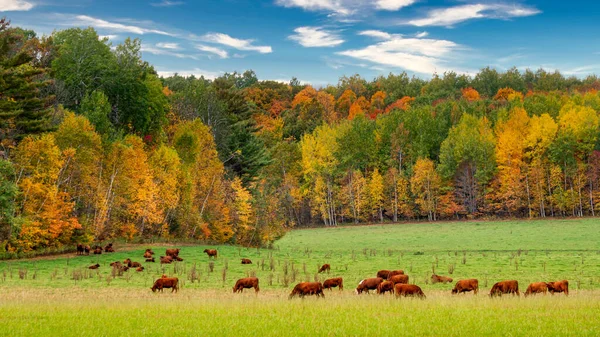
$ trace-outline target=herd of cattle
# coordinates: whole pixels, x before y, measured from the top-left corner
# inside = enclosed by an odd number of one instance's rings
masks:
[[[373,290],[382,295],[386,293],[394,294],[398,297],[416,297],[424,299],[426,296],[420,287],[409,283],[409,276],[405,274],[403,270],[379,270],[375,277],[361,280],[355,290],[356,294],[368,293]],[[343,278],[337,277],[328,279],[323,282],[302,282],[297,284],[289,295],[290,299],[296,296],[303,297],[309,295],[314,295],[318,297],[324,297],[323,289],[337,288],[343,291]],[[541,293],[563,293],[568,296],[568,280],[551,282],[536,282],[529,284],[524,296]],[[509,280],[496,283],[492,286],[489,296],[493,297],[505,294],[520,295],[518,281],[514,280]],[[179,288],[179,278],[162,275],[162,277],[156,280],[151,288],[152,292],[162,292],[164,288],[170,288],[172,292],[177,292]],[[456,294],[472,292],[477,295],[479,288],[479,283],[477,279],[458,280],[450,293]],[[255,293],[259,293],[259,279],[255,277],[247,277],[237,280],[233,288],[233,292],[243,292],[243,289],[249,289],[254,288]],[[139,262],[135,262],[128,258],[122,262],[118,261],[110,263],[111,267],[120,272],[127,271],[130,267],[139,272],[145,269]],[[92,250],[89,246],[77,245],[77,255],[89,254],[91,250],[96,254],[102,254],[102,250],[108,253],[115,251],[112,242],[105,247],[95,246]],[[160,264],[169,264],[175,261],[184,261],[179,256],[180,249],[166,249],[165,256],[160,256]],[[431,283],[453,283],[453,278],[432,274]],[[154,253],[151,249],[147,249],[143,255],[146,262],[155,262]],[[210,258],[216,258],[218,254],[217,249],[205,249],[204,253]],[[324,264],[318,269],[318,273],[329,272],[332,267],[328,264]],[[241,258],[241,264],[252,264],[251,259]],[[93,264],[88,269],[98,269],[101,265]]]

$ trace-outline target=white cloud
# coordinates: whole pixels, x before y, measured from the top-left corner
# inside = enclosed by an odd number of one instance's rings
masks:
[[[386,32],[375,30],[365,30],[367,31],[362,31],[358,33],[360,35],[373,37],[386,40],[391,38],[392,35]]]
[[[455,24],[468,20],[485,18],[506,19],[514,17],[519,17],[535,15],[541,13],[538,9],[530,7],[525,7],[521,5],[489,4],[477,3],[456,6],[447,8],[437,9],[431,10],[425,18],[409,20],[407,24],[421,27],[424,26],[443,26],[450,27]]]
[[[337,46],[345,42],[344,40],[340,38],[338,34],[334,32],[325,30],[321,27],[310,27],[306,26],[293,29],[296,34],[288,36],[288,38],[297,42],[301,45],[305,47],[332,47]]]
[[[112,35],[108,34],[110,35],[99,35],[99,37],[101,40],[106,38],[106,39],[110,40],[114,40],[118,38],[118,35]]]
[[[222,49],[216,47],[203,45],[201,44],[197,44],[196,47],[198,50],[210,53],[215,54],[221,58],[223,59],[228,58],[228,52]]]
[[[578,77],[584,76],[591,75],[596,72],[600,69],[600,64],[596,64],[594,65],[590,65],[573,68],[562,71],[563,74],[571,76],[580,76]]]
[[[375,4],[376,8],[381,10],[392,11],[396,11],[403,7],[406,7],[411,5],[415,3],[417,1],[415,0],[377,0]]]
[[[175,57],[180,58],[187,58],[191,59],[198,60],[198,57],[192,55],[174,52],[170,50],[166,49],[158,48],[154,46],[143,44],[142,43],[141,48],[142,53],[145,53],[144,52],[156,55],[162,55]]]
[[[28,11],[32,9],[35,5],[32,3],[22,0],[0,0],[0,12],[11,11]]]
[[[348,15],[353,12],[345,6],[344,1],[340,0],[276,0],[275,4],[285,7],[299,7],[305,10],[310,11],[326,11],[335,13],[343,15]]]
[[[160,42],[156,44],[156,47],[164,49],[177,50],[181,49],[178,43],[166,42]]]
[[[419,38],[423,38],[428,36],[429,34],[428,32],[424,31],[422,32],[420,32],[415,35],[415,37]]]
[[[152,6],[159,7],[168,7],[180,5],[184,4],[184,2],[180,1],[175,1],[163,0],[163,1],[156,3],[151,3]]]
[[[234,38],[226,34],[220,33],[208,33],[201,37],[202,41],[209,42],[219,44],[231,47],[239,50],[250,51],[256,51],[260,53],[271,53],[272,51],[271,46],[256,46],[252,44],[255,40],[249,39],[246,40]]]
[[[139,26],[127,25],[115,22],[110,22],[105,20],[92,17],[85,15],[76,15],[74,20],[68,23],[68,25],[78,26],[83,25],[92,26],[92,27],[105,29],[110,31],[131,33],[140,35],[147,34],[158,34],[160,35],[175,36],[172,34],[164,31],[144,28]]]
[[[157,71],[158,75],[162,77],[169,77],[177,74],[180,76],[187,77],[194,76],[198,78],[203,77],[210,80],[214,79],[224,73],[220,71],[210,71],[197,68],[194,68],[190,70],[169,70]]]
[[[406,38],[398,34],[388,34],[387,38],[383,41],[373,44],[361,49],[356,49],[339,52],[337,54],[385,66],[404,69],[418,73],[427,74],[432,74],[436,72],[443,72],[450,69],[445,65],[452,57],[455,52],[463,48],[463,47],[451,41],[445,40],[418,38]],[[377,31],[365,31],[370,33],[362,32],[358,34],[373,36],[379,39],[383,38],[386,33]]]

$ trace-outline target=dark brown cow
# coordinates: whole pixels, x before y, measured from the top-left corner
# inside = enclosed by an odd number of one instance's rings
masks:
[[[455,285],[455,286],[452,290],[452,294],[462,293],[472,291],[476,294],[478,293],[478,280],[476,279],[468,279],[464,280],[459,280]]]
[[[136,268],[137,273],[138,272],[142,272],[144,269],[144,267],[142,266],[140,266]]]
[[[119,261],[117,261],[110,263],[111,268],[112,267],[116,267],[115,266],[117,267],[122,265],[123,264]]]
[[[431,280],[432,284],[441,283],[449,283],[453,282],[453,279],[449,277],[433,274],[431,277]]]
[[[205,249],[203,252],[207,254],[210,259],[210,257],[217,258],[218,253],[216,249]]]
[[[180,249],[178,248],[174,249],[166,249],[166,256],[169,256],[174,258],[179,255]]]
[[[177,256],[173,258],[175,259],[175,260],[180,262],[184,260],[184,259],[178,256]]]
[[[87,246],[84,246],[84,251],[85,255],[89,255],[91,250],[91,249],[89,245],[85,245]]]
[[[126,264],[127,264],[128,267],[133,268],[141,267],[142,265],[138,262],[132,262],[131,259],[127,258],[127,259],[122,262]]]
[[[376,278],[370,278],[362,280],[358,285],[356,289],[356,293],[360,295],[363,291],[369,294],[369,290],[376,290],[378,285],[384,281],[382,277],[378,277]]]
[[[77,255],[83,255],[84,251],[84,246],[81,244],[77,244],[76,250],[77,250],[76,256]]]
[[[380,294],[384,294],[387,292],[389,292],[391,294],[393,294],[394,290],[394,283],[390,281],[384,281],[377,286],[377,293]]]
[[[93,254],[99,255],[102,254],[102,248],[100,247],[96,247],[93,252]]]
[[[325,280],[323,284],[324,289],[328,289],[331,291],[333,287],[339,287],[339,290],[343,290],[343,279],[340,277],[336,278],[333,278]]]
[[[548,290],[551,294],[564,292],[568,297],[568,281],[566,280],[561,280],[563,281],[549,282],[548,281],[547,286]]]
[[[329,264],[323,264],[318,271],[318,273],[327,272],[329,272],[331,268]]]
[[[395,271],[390,271],[387,278],[388,280],[392,278],[393,276],[400,275],[404,275],[404,271],[402,270],[393,270]]]
[[[529,285],[524,295],[526,296],[534,294],[541,293],[546,294],[548,290],[548,285],[544,282],[534,282]]]
[[[290,299],[297,295],[301,298],[307,295],[314,295],[324,297],[323,290],[323,285],[319,282],[303,282],[297,284],[293,289],[289,296],[289,300]]]
[[[155,262],[155,258],[151,257],[153,258],[146,258],[145,262]]]
[[[507,280],[509,281],[504,281],[494,284],[490,292],[490,296],[492,297],[496,296],[500,296],[503,294],[511,294],[519,296],[520,294],[518,288],[518,281],[514,280]]]
[[[170,256],[160,256],[160,263],[163,264],[169,264],[173,262],[173,258]]]
[[[400,283],[403,284],[408,284],[409,278],[409,276],[408,275],[400,274],[401,275],[396,275],[392,276],[389,280],[390,281],[394,284]]]
[[[92,265],[87,268],[91,269],[97,269],[101,266],[98,264],[94,264],[96,265]]]
[[[152,258],[152,254],[148,251],[146,251],[143,256],[143,257],[147,259]]]
[[[241,264],[252,264],[252,261],[251,260],[246,258],[242,258],[241,260]]]
[[[384,280],[388,279],[389,273],[392,271],[388,270],[379,270],[377,273],[377,277],[380,278],[384,279]]]
[[[174,277],[172,278],[168,278],[162,277],[158,279],[157,279],[154,284],[150,289],[154,292],[158,289],[161,293],[163,290],[163,288],[172,288],[172,292],[177,292],[178,290],[178,278]]]
[[[105,245],[104,251],[107,253],[115,252],[113,245],[113,243],[109,243],[106,247]]]
[[[394,286],[396,298],[401,296],[406,297],[418,297],[422,299],[425,299],[426,297],[422,290],[419,286],[410,284],[397,284]]]
[[[248,278],[243,278],[238,280],[235,284],[233,288],[233,293],[239,292],[242,293],[244,288],[254,288],[256,293],[260,292],[259,291],[259,279],[255,277],[246,277]]]

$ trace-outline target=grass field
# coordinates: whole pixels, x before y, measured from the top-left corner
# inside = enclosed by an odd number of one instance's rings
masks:
[[[182,246],[180,255],[185,261],[171,265],[143,263],[144,246],[109,254],[0,262],[0,335],[196,335],[200,334],[253,335],[374,335],[393,334],[458,336],[467,334],[481,336],[584,335],[597,336],[600,332],[600,221],[596,219],[507,222],[429,223],[297,230],[289,233],[270,250],[232,247]],[[395,299],[391,296],[354,295],[353,290],[361,279],[374,276],[378,269],[403,269],[410,277],[410,282],[422,286],[427,296],[427,300]],[[493,283],[506,279],[518,279],[522,292],[532,281],[570,280],[570,297],[564,295],[491,299],[486,296]],[[323,279],[335,276],[344,277],[345,291],[326,292],[326,299],[287,300],[287,295],[296,282]],[[479,278],[480,295],[450,296],[451,284],[428,284],[433,270],[438,274],[455,278]],[[154,294],[149,289],[153,281],[163,273],[179,277],[183,286],[178,294]],[[128,257],[140,262],[147,268],[144,272],[129,271],[122,276],[112,276],[108,263]],[[259,276],[261,291],[258,296],[247,290],[242,295],[230,293],[235,280],[250,275]],[[220,257],[213,261],[201,252],[206,248],[218,248]],[[330,274],[316,274],[317,268],[324,263],[332,264]],[[253,265],[240,265],[241,257],[253,259]],[[95,263],[101,264],[100,271],[90,271],[86,267]],[[160,255],[164,255],[165,246],[150,246]]]

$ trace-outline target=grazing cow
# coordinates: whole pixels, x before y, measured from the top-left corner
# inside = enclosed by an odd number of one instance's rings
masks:
[[[242,258],[241,260],[241,264],[252,264],[252,261],[251,260],[246,258]]]
[[[144,269],[144,267],[142,266],[140,266],[136,268],[137,273],[138,272],[142,272]]]
[[[154,292],[158,289],[161,293],[163,290],[163,288],[172,288],[172,292],[177,292],[178,290],[178,278],[175,277],[171,278],[166,277],[162,277],[158,279],[157,279],[154,284],[150,289]]]
[[[526,290],[525,295],[526,296],[534,294],[541,293],[546,294],[548,290],[548,285],[544,282],[535,282],[530,284]]]
[[[398,275],[395,275],[390,278],[389,281],[393,283],[394,285],[398,283],[404,284],[408,284],[409,278],[409,276],[407,275],[402,274]]]
[[[218,253],[216,249],[205,249],[203,252],[207,254],[210,259],[210,257],[217,258]]]
[[[256,293],[260,292],[259,291],[259,282],[258,278],[254,277],[248,277],[246,278],[238,279],[233,288],[233,293],[239,292],[242,293],[244,288],[254,288]]]
[[[391,279],[393,276],[400,275],[404,275],[404,271],[402,270],[393,270],[395,271],[390,271],[388,275],[387,280]]]
[[[504,281],[494,284],[490,292],[490,297],[499,296],[503,294],[511,294],[515,295],[520,296],[520,294],[518,288],[518,281],[514,280],[510,280],[508,281]]]
[[[472,291],[476,294],[478,293],[478,280],[476,279],[468,279],[464,280],[459,280],[455,285],[455,286],[452,290],[452,294],[462,293]]]
[[[76,250],[77,250],[76,256],[77,255],[83,255],[84,251],[84,246],[81,244],[77,244]]]
[[[89,269],[97,269],[101,266],[98,264],[93,265],[89,266]]]
[[[106,253],[115,252],[114,248],[113,247],[113,243],[110,243],[106,246],[105,246],[104,250]]]
[[[318,273],[321,273],[327,271],[325,272],[329,272],[331,267],[330,266],[329,264],[325,264],[323,265],[322,265],[318,271]]]
[[[356,293],[360,295],[363,291],[369,294],[369,290],[376,290],[378,285],[384,281],[382,277],[378,277],[376,278],[370,278],[362,280],[358,285],[356,289]]]
[[[450,283],[454,280],[452,278],[444,276],[434,274],[431,276],[431,280],[432,284],[441,283]]]
[[[91,250],[90,246],[88,245],[87,245],[83,247],[84,249],[84,251],[85,255],[89,255],[89,254]]]
[[[178,248],[174,249],[166,249],[166,256],[169,256],[174,258],[179,255],[180,249]]]
[[[146,258],[145,262],[155,262],[155,258],[151,257],[153,258]]]
[[[102,254],[102,248],[100,247],[96,247],[93,252],[93,254],[98,255]]]
[[[301,298],[307,295],[314,295],[324,297],[323,290],[323,285],[319,282],[303,282],[297,284],[293,289],[289,296],[289,300],[290,299],[297,295]]]
[[[406,297],[412,296],[410,297],[418,297],[422,299],[425,299],[426,297],[422,290],[419,286],[410,284],[397,284],[394,286],[396,298],[401,296]]]
[[[173,258],[170,256],[160,256],[160,263],[163,264],[169,264],[173,262]]]
[[[377,273],[377,277],[380,278],[384,279],[384,280],[388,279],[389,273],[392,271],[388,270],[379,270]]]
[[[328,279],[324,281],[323,286],[324,289],[328,289],[331,291],[333,287],[339,287],[339,290],[343,290],[343,279],[340,277],[336,278],[334,278]]]
[[[394,290],[394,283],[390,281],[384,281],[377,286],[377,293],[380,294],[384,294],[387,292],[389,292],[391,294],[393,294]]]
[[[564,292],[568,297],[568,281],[566,280],[561,280],[563,281],[549,282],[548,281],[547,286],[548,290],[551,294]]]

